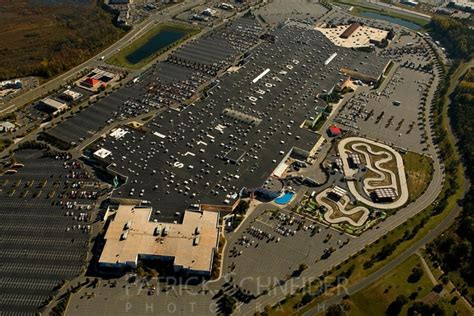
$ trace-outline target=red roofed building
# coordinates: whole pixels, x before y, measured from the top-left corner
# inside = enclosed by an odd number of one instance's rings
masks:
[[[90,88],[94,88],[96,86],[101,83],[101,81],[97,79],[93,78],[87,78],[81,83],[85,86]]]
[[[340,128],[334,125],[333,125],[328,128],[328,132],[329,136],[334,137],[341,135],[342,131]]]
[[[356,22],[357,23],[352,23],[340,36],[340,38],[342,38],[346,39],[350,37],[361,25],[360,24]]]

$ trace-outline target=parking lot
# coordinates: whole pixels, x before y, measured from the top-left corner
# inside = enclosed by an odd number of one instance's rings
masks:
[[[263,30],[261,26],[254,19],[246,18],[240,18],[225,28],[216,33],[187,44],[180,48],[168,58],[169,62],[184,64],[189,67],[196,67],[196,64],[208,70],[208,74],[215,75],[219,69],[227,68],[236,56],[244,52],[250,47],[256,44],[258,40],[258,36]]]
[[[186,45],[170,55],[167,61],[158,63],[126,86],[114,92],[43,133],[45,138],[54,145],[63,148],[73,147],[101,130],[110,123],[141,115],[150,111],[172,106],[179,107],[186,100],[193,96],[197,89],[224,67],[234,58],[256,42],[262,29],[253,18],[241,18],[205,37],[201,38]]]
[[[296,1],[274,0],[261,8],[256,10],[255,13],[263,17],[266,23],[270,24],[271,26],[275,26],[279,23],[283,22],[289,19],[310,23],[314,23],[321,16],[328,11],[328,10],[316,1],[312,0],[306,1]]]
[[[5,313],[35,312],[37,308],[48,296],[51,290],[63,280],[71,279],[79,273],[86,257],[86,243],[89,237],[91,215],[96,199],[96,194],[101,190],[101,186],[89,177],[77,162],[69,160],[67,155],[55,155],[45,158],[43,150],[25,149],[15,153],[15,159],[25,166],[18,165],[13,168],[17,173],[3,175],[0,179],[0,212],[2,219],[0,226],[0,259],[2,263],[0,267],[0,312]]]
[[[434,79],[434,75],[422,70],[410,68],[396,64],[392,75],[378,91],[369,91],[358,94],[348,101],[339,112],[334,121],[346,129],[360,133],[373,139],[377,139],[396,146],[420,153],[428,151],[426,140],[425,129],[425,110],[428,93]]]
[[[111,171],[128,179],[125,185],[114,191],[114,198],[139,198],[151,201],[157,211],[155,216],[161,220],[175,220],[175,214],[196,203],[220,205],[233,203],[243,187],[250,189],[260,187],[291,148],[296,147],[308,152],[313,148],[320,136],[312,131],[299,128],[305,120],[316,115],[316,107],[325,102],[316,96],[330,89],[344,76],[338,72],[340,68],[364,62],[366,54],[333,46],[322,34],[309,28],[290,26],[275,31],[276,43],[264,42],[252,51],[238,71],[227,74],[209,91],[206,99],[180,111],[168,110],[154,118],[146,127],[146,132],[125,128],[127,133],[118,140],[110,136],[94,144],[90,152],[103,148],[113,153],[105,159]],[[380,72],[387,60],[374,58],[367,71]],[[323,70],[324,62],[335,49],[340,54],[315,78],[314,73]],[[273,59],[278,54],[279,60]]]
[[[241,288],[256,295],[278,283],[286,281],[298,275],[297,271],[301,264],[310,265],[317,261],[322,260],[330,256],[332,252],[344,247],[352,238],[290,212],[269,207],[259,215],[246,222],[233,239],[233,243],[227,245],[224,272],[233,276],[233,282]]]

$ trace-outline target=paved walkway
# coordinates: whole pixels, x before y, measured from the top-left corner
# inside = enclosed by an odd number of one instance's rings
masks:
[[[421,254],[417,251],[415,254],[419,257],[422,263],[424,271],[428,274],[427,275],[431,282],[433,286],[437,284],[438,283],[432,272],[430,268]]]

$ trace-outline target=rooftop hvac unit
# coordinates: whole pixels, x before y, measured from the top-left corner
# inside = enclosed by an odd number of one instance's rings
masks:
[[[162,232],[162,228],[161,226],[157,226],[156,228],[155,226],[154,235],[156,236],[160,236]]]
[[[122,232],[121,236],[121,240],[126,240],[128,236],[128,230],[123,232]]]

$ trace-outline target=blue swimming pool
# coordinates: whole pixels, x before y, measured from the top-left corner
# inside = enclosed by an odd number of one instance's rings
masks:
[[[293,197],[295,193],[290,191],[286,191],[283,195],[275,199],[274,202],[280,205],[284,205],[290,202]]]

